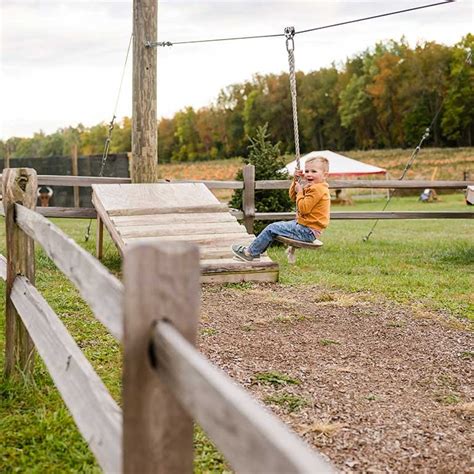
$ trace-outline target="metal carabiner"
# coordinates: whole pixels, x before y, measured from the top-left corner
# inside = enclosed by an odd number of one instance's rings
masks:
[[[295,29],[292,25],[291,27],[285,27],[284,32],[284,33],[286,37],[286,44],[287,52],[293,52],[295,48],[294,43]]]

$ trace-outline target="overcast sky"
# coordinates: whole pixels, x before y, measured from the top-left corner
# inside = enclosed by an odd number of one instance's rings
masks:
[[[132,1],[38,0],[1,0],[1,63],[0,104],[1,116],[0,139],[12,136],[30,136],[41,130],[49,134],[61,127],[82,123],[87,126],[110,121],[115,108],[120,81],[132,28]],[[160,0],[158,15],[158,40],[171,42],[200,39],[282,33],[285,26],[295,26],[297,31],[332,23],[432,3],[437,0],[359,1],[286,0],[248,1],[227,0],[213,1]],[[280,73],[288,70],[287,55],[284,38],[264,39],[167,47],[158,49],[158,117],[169,117],[187,105],[197,108],[208,105],[215,100],[220,88],[249,79],[256,73]],[[473,5],[471,0],[458,0],[457,2],[386,18],[295,36],[296,69],[308,72],[329,65],[334,61],[339,65],[347,58],[382,40],[406,38],[412,47],[419,41],[429,40],[451,45],[473,30]],[[117,111],[117,117],[131,116],[131,81],[132,59],[130,55]]]

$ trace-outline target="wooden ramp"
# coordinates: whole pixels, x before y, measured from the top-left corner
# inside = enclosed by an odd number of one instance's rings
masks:
[[[152,184],[110,184],[92,185],[93,193],[92,201],[97,211],[98,219],[102,221],[122,255],[127,245],[142,241],[189,241],[197,244],[200,250],[202,281],[207,282],[278,281],[278,265],[265,255],[253,262],[241,262],[234,260],[230,247],[233,243],[247,244],[255,238],[230,214],[226,205],[221,203],[203,183],[154,183]]]

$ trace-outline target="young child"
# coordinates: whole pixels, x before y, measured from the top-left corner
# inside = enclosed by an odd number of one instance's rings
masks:
[[[294,178],[289,190],[290,198],[297,202],[297,220],[289,221],[275,222],[267,226],[248,247],[236,243],[231,247],[235,257],[243,261],[252,261],[260,256],[277,236],[281,236],[306,242],[312,242],[319,238],[323,230],[327,227],[330,217],[330,194],[326,180],[329,170],[329,161],[323,157],[316,157],[306,160],[304,173],[296,170]],[[305,181],[302,185],[298,183],[298,178],[304,176]]]

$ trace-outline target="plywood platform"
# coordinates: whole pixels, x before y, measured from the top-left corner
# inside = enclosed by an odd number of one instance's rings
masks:
[[[233,243],[249,244],[254,237],[230,214],[226,205],[220,203],[203,183],[155,183],[153,184],[114,184],[92,185],[93,193],[92,200],[98,215],[98,223],[102,221],[122,255],[127,245],[142,241],[189,241],[197,244],[200,250],[202,277],[202,282],[278,281],[278,265],[265,255],[258,260],[250,262],[241,262],[234,260],[230,247]]]

